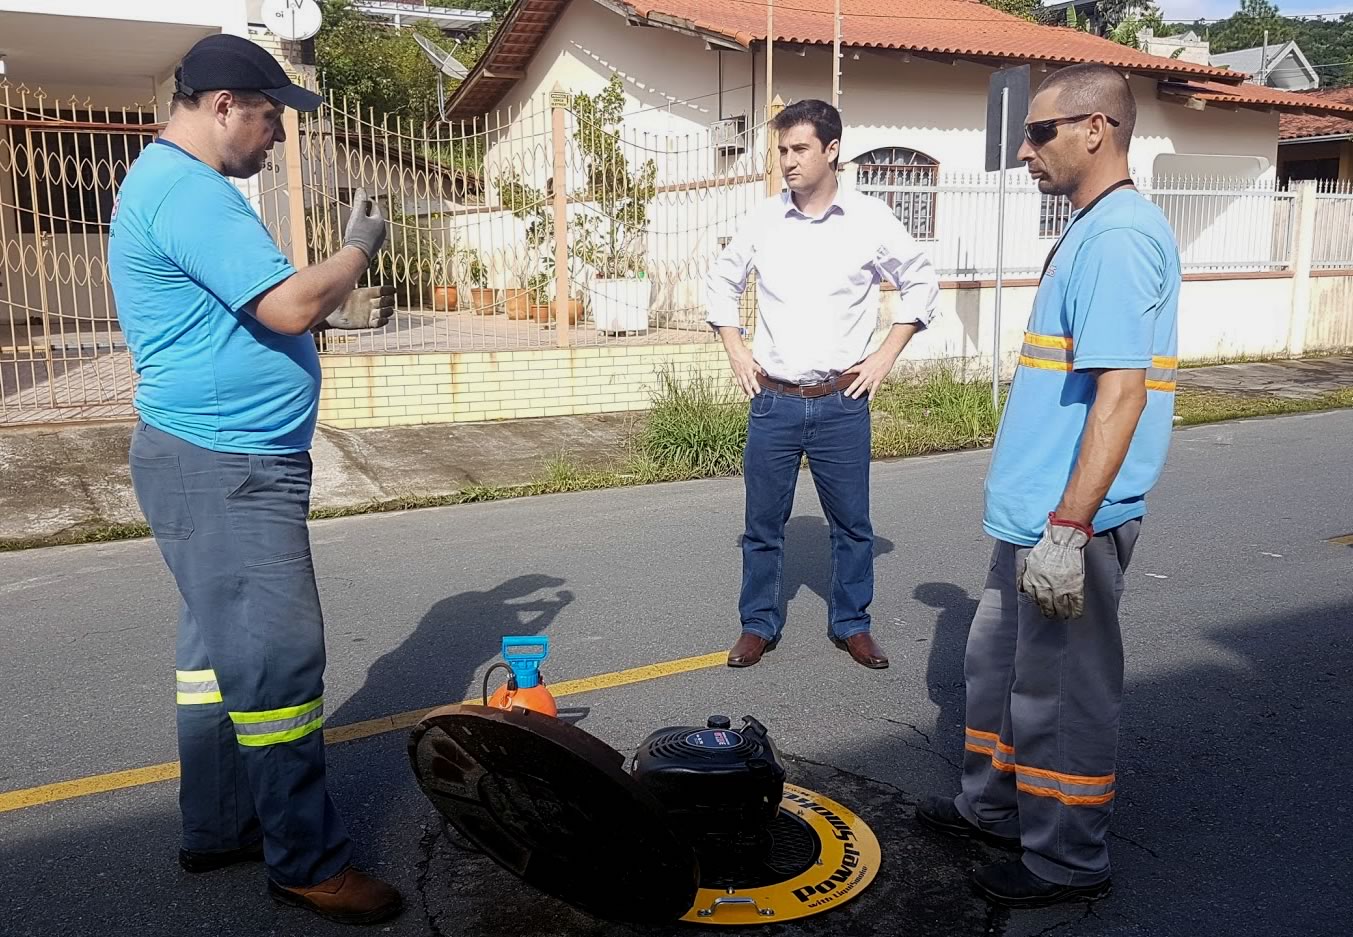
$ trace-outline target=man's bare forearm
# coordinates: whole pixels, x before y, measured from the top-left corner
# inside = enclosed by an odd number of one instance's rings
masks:
[[[740,327],[732,326],[717,326],[717,332],[726,351],[734,348],[746,348],[745,343],[743,340]]]
[[[255,316],[266,327],[283,334],[301,335],[312,329],[343,303],[368,265],[368,259],[362,250],[352,247],[345,247],[322,263],[302,269],[263,295],[256,305]]]
[[[891,361],[896,361],[906,346],[918,331],[917,325],[913,323],[895,323],[891,328],[888,334],[878,350],[879,353],[888,355]]]
[[[1146,403],[1145,372],[1140,370],[1101,371],[1097,380],[1096,396],[1088,415],[1076,465],[1055,513],[1060,518],[1090,525],[1122,465]]]

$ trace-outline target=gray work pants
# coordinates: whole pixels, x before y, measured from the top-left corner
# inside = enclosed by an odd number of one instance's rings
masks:
[[[962,791],[954,803],[968,821],[989,832],[1021,839],[1026,867],[1045,880],[1067,885],[1093,884],[1110,876],[1106,836],[1116,789],[1115,765],[1123,681],[1123,653],[1118,611],[1124,578],[1140,528],[1140,519],[1096,535],[1085,549],[1085,609],[1082,618],[1061,622],[1043,617],[1035,601],[1018,591],[1016,575],[1030,548],[997,542],[982,597],[970,630],[965,659],[967,710]]]
[[[339,873],[349,863],[352,844],[327,792],[323,728],[324,633],[307,528],[312,469],[309,454],[255,455],[208,451],[140,422],[131,442],[130,464],[135,493],[182,598],[177,647],[177,705],[184,848],[200,852],[227,851],[262,839],[270,877],[284,886],[308,887]]]

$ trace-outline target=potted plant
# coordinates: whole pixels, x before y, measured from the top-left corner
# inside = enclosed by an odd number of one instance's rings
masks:
[[[559,303],[552,301],[551,297],[555,280],[552,272],[553,264],[551,259],[546,263],[551,272],[541,272],[532,277],[530,290],[531,296],[530,318],[542,326],[550,326],[559,319]],[[583,303],[576,295],[570,297],[564,305],[569,324],[576,325],[581,320],[583,313]]]
[[[468,290],[471,309],[480,314],[492,314],[494,310],[494,291],[486,287],[488,276],[487,268],[480,254],[474,248],[457,246],[452,253],[455,282],[461,290]]]
[[[576,217],[570,225],[570,250],[592,269],[592,315],[600,332],[647,331],[652,288],[644,266],[648,208],[656,194],[657,164],[650,158],[636,171],[631,171],[619,134],[624,102],[623,82],[614,74],[604,90],[596,95],[576,95],[573,109],[578,121],[574,137],[586,165],[586,199],[596,205],[598,211]]]
[[[548,324],[552,319],[550,303],[550,290],[552,278],[548,273],[542,272],[532,277],[529,284],[530,300],[530,307],[529,314],[531,319],[540,324]]]
[[[641,332],[648,329],[651,298],[651,284],[644,269],[642,252],[630,244],[615,240],[604,219],[593,217],[581,217],[574,220],[570,246],[585,265],[594,272],[590,282],[592,315],[599,331],[610,333]]]
[[[501,204],[523,223],[525,230],[516,250],[508,254],[505,264],[515,276],[516,288],[505,290],[505,303],[509,318],[532,318],[538,321],[548,321],[548,282],[551,277],[549,271],[553,269],[552,232],[552,217],[546,192],[527,183],[514,167],[496,178],[495,182]]]
[[[427,263],[432,296],[432,307],[434,311],[445,312],[455,311],[458,307],[459,301],[456,273],[458,245],[450,244],[431,251]]]
[[[518,286],[503,289],[503,304],[508,320],[524,320],[529,318],[533,295],[533,284],[537,278],[536,269],[538,265],[535,251],[528,243],[515,250],[508,250],[504,258],[505,265]]]
[[[541,271],[533,276],[529,282],[531,298],[530,318],[542,325],[549,326],[558,319],[560,305],[554,298],[556,281],[554,256],[551,252],[544,257]],[[581,290],[578,285],[582,282],[579,278],[584,271],[582,263],[575,258],[570,260],[570,274],[573,293],[563,305],[570,324],[575,325],[583,318],[584,308],[580,296]]]

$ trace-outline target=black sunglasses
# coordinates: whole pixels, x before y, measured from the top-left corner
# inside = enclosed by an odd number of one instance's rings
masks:
[[[1048,119],[1041,121],[1026,123],[1024,129],[1024,134],[1029,143],[1035,147],[1045,145],[1057,137],[1058,125],[1080,122],[1096,115],[1093,114],[1082,114],[1080,115]],[[1105,114],[1105,120],[1113,127],[1119,127],[1119,121]]]

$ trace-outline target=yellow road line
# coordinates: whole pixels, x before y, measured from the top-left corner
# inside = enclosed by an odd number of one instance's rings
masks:
[[[0,813],[179,778],[179,762],[168,762],[160,764],[0,793]],[[557,698],[639,683],[723,665],[727,658],[726,652],[717,652],[573,680],[550,684],[551,691]],[[409,728],[416,724],[431,709],[421,709],[326,729],[325,734],[326,744],[338,744]],[[463,703],[479,703],[481,698],[475,697]]]

